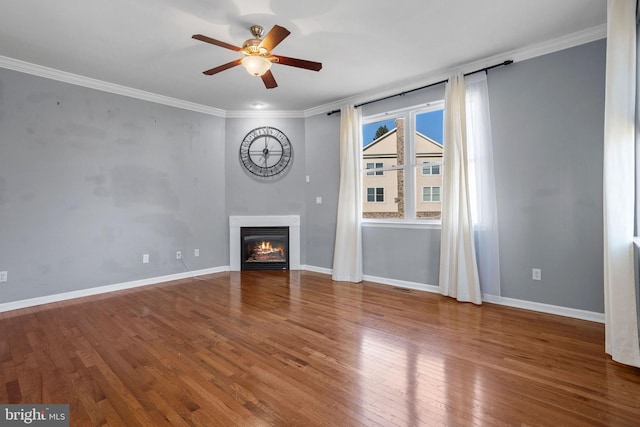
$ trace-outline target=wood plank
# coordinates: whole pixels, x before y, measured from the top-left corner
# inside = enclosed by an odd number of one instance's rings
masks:
[[[0,314],[0,403],[69,403],[73,425],[175,426],[180,425],[333,425],[338,426],[475,425],[637,425],[640,418],[640,370],[615,363],[604,352],[604,328],[601,324],[488,304],[462,304],[437,294],[402,290],[370,282],[358,284],[332,282],[328,275],[310,272],[257,271],[221,273]]]

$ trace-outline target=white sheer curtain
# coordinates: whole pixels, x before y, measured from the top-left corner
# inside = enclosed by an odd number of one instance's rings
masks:
[[[480,286],[483,295],[485,299],[491,296],[500,296],[500,272],[497,211],[493,157],[493,149],[490,120],[490,115],[487,80],[486,73],[476,73],[466,77],[466,120],[468,160],[470,183],[470,201],[473,226],[475,238],[477,262]]]
[[[466,128],[465,87],[464,76],[459,73],[450,77],[446,87],[445,96],[443,188],[439,286],[441,294],[455,298],[460,301],[471,302],[478,304],[482,302],[476,258],[470,202]]]
[[[361,164],[360,158],[362,133],[360,112],[352,106],[346,106],[341,109],[340,150],[340,182],[336,233],[332,277],[336,281],[343,281],[358,282],[362,281],[363,273],[361,222],[362,215]]]
[[[633,238],[634,234],[634,174],[636,70],[636,0],[609,0],[608,5],[604,147],[604,217],[605,341],[606,352],[615,360],[621,363],[640,367],[640,340],[638,334],[638,320],[637,291],[634,274]]]

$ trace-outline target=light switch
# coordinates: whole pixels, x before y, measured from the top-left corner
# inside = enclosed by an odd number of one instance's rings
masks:
[[[322,197],[318,196],[316,198],[316,204],[322,204]]]

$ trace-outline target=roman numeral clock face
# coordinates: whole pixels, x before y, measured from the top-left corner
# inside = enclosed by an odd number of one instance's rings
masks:
[[[292,164],[293,152],[291,144],[286,135],[278,129],[267,126],[252,129],[244,138],[240,146],[240,161],[248,173],[254,177],[263,180],[278,178],[286,173]]]

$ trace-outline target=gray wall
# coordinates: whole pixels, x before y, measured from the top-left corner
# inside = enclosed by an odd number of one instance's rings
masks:
[[[226,122],[226,137],[225,164],[227,185],[225,202],[227,215],[281,215],[296,214],[301,215],[301,241],[305,242],[304,230],[305,218],[305,142],[304,119],[300,118],[287,119],[269,118],[228,118]],[[287,135],[293,148],[293,163],[287,174],[275,181],[263,181],[250,176],[242,166],[239,157],[240,144],[247,133],[256,127],[270,126],[278,129]],[[301,263],[305,263],[304,244],[301,244]],[[228,221],[225,229],[228,237]],[[228,253],[225,265],[229,264]]]
[[[502,296],[603,313],[602,146],[604,103],[605,40],[595,42],[489,71],[489,87],[496,171],[501,257]],[[431,229],[402,229],[363,227],[364,274],[438,286],[440,231]],[[364,116],[416,105],[444,97],[444,85],[362,107]],[[333,138],[315,137],[308,131],[307,146],[334,144],[333,150],[318,151],[313,158],[313,164],[337,164],[338,141]],[[307,264],[326,267],[332,255],[332,245],[316,246]],[[339,133],[339,120],[332,121],[322,118],[309,118],[306,122],[317,121],[316,127],[332,126],[331,135]],[[315,226],[335,232],[335,223],[333,218],[319,219]],[[533,267],[542,269],[542,281],[532,281],[530,271]],[[337,201],[337,193],[330,199]]]
[[[595,42],[533,59],[489,72],[489,85],[500,230],[502,296],[600,312],[604,311],[603,292],[603,208],[602,199],[605,60],[605,40]],[[532,281],[530,270],[534,267],[542,269],[542,281]]]
[[[228,265],[228,215],[295,214],[302,215],[302,264],[326,268],[332,267],[339,178],[339,115],[281,119],[217,118],[0,69],[0,270],[9,270],[9,282],[0,286],[0,303],[187,271],[187,267],[175,259],[175,250],[182,250],[189,267],[194,270]],[[602,136],[603,132],[605,41],[599,41],[490,71],[489,86],[495,149],[501,252],[502,296],[603,312],[602,228]],[[365,274],[437,286],[440,237],[438,229],[363,228]],[[294,165],[287,175],[274,183],[255,181],[241,169],[238,154],[240,141],[252,128],[268,124],[287,133],[294,147]],[[363,107],[365,116],[443,98],[444,86],[437,87]],[[531,281],[532,267],[542,268],[542,282]],[[149,252],[152,263],[142,265],[141,255]],[[195,247],[201,250],[200,258],[192,257]],[[314,202],[319,195],[324,203]]]
[[[440,229],[387,228],[363,227],[363,238],[364,274],[373,276],[437,286],[439,277],[440,245]],[[388,272],[393,272],[392,277]]]
[[[307,118],[305,122],[306,158],[306,172],[310,180],[306,185],[305,203],[307,215],[305,223],[306,243],[306,264],[316,267],[331,269],[333,264],[333,253],[335,242],[335,235],[340,175],[339,154],[339,146],[340,114],[330,115],[322,114]],[[322,197],[322,204],[316,204],[316,197]]]
[[[106,93],[0,68],[0,270],[8,270],[9,282],[0,285],[0,303],[159,276],[186,271],[187,267],[175,258],[175,251],[182,250],[189,268],[196,269],[226,265],[226,248],[217,244],[225,227],[224,119]],[[142,253],[150,253],[150,264],[142,264]],[[194,248],[200,248],[200,258],[193,258]]]

